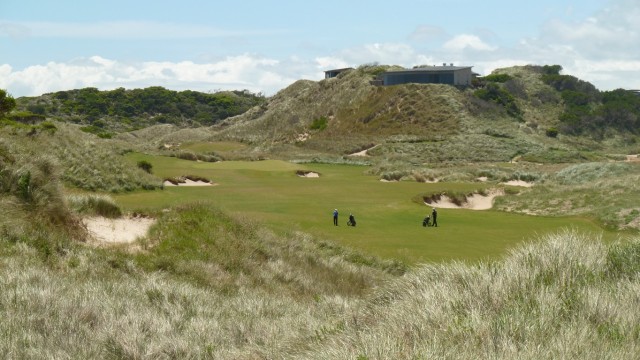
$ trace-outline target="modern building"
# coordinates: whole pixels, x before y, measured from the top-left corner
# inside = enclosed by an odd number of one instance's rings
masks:
[[[456,66],[443,64],[443,66],[422,66],[411,69],[385,72],[379,75],[377,83],[386,86],[413,83],[446,84],[460,86],[467,86],[471,85],[474,74],[471,70],[472,66]]]
[[[354,69],[350,67],[348,68],[336,69],[325,71],[325,79],[327,79],[332,78],[337,76],[341,73],[349,70],[353,70]]]

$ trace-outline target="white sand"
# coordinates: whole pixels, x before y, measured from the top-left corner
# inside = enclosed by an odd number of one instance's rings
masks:
[[[164,181],[163,185],[166,186],[213,186],[218,185],[213,183],[202,181],[195,181],[188,179],[184,179],[184,182],[177,185],[172,183],[169,181]]]
[[[376,147],[377,145],[374,146],[369,148],[355,153],[349,154],[349,156],[360,156],[362,157],[369,156],[368,151]]]
[[[626,157],[626,161],[638,161],[639,159],[637,154],[635,155],[627,155]]]
[[[509,181],[502,183],[501,184],[513,186],[528,187],[533,187],[534,185],[534,183],[524,181],[520,180],[512,180],[510,181]]]
[[[473,194],[472,196],[468,197],[466,202],[461,206],[456,204],[452,202],[450,198],[446,196],[442,196],[440,200],[429,204],[425,202],[426,205],[438,208],[457,209],[484,210],[492,209],[493,203],[495,198],[504,194],[502,190],[493,190],[486,196],[479,194]]]
[[[110,219],[102,217],[91,217],[82,220],[93,238],[99,242],[110,243],[133,243],[136,239],[145,237],[150,227],[155,223],[155,219],[141,217]]]
[[[310,178],[318,178],[321,176],[317,173],[313,172],[307,172],[309,173],[299,174],[298,175],[299,177]]]

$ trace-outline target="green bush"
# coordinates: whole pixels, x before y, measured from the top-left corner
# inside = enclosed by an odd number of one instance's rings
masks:
[[[506,74],[491,74],[481,78],[487,82],[491,82],[504,83],[513,78],[510,75]]]
[[[139,168],[150,174],[152,173],[152,167],[153,167],[151,163],[145,160],[141,160],[137,162],[138,169]]]
[[[326,129],[328,121],[326,117],[322,116],[322,117],[315,119],[313,121],[309,129],[322,131],[322,130]]]
[[[546,136],[553,138],[556,138],[558,134],[558,130],[557,129],[552,127],[553,128],[548,128],[546,131]]]
[[[498,84],[494,83],[488,83],[484,88],[476,90],[474,93],[474,96],[486,101],[495,103],[503,107],[509,115],[519,118],[521,115],[521,111],[518,107],[513,96],[508,92],[501,88]]]

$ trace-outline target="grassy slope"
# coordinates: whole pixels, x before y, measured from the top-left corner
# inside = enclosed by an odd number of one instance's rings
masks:
[[[175,208],[164,215],[153,231],[152,241],[159,241],[158,246],[134,256],[114,250],[100,251],[62,241],[53,252],[44,252],[41,243],[0,235],[0,352],[12,358],[209,358],[232,359],[304,358],[432,358],[465,359],[473,358],[522,359],[559,358],[603,359],[635,359],[640,339],[638,311],[640,247],[638,240],[610,245],[570,232],[547,236],[542,242],[513,250],[503,261],[470,265],[455,263],[423,266],[393,281],[382,270],[384,263],[371,259],[367,262],[375,266],[362,266],[363,257],[301,234],[284,237],[276,236],[245,219],[228,216],[209,206],[201,204]],[[374,284],[382,284],[374,293],[368,292]]]
[[[578,233],[568,232],[543,237],[543,242],[516,249],[504,262],[482,264],[472,267],[456,264],[426,266],[380,289],[367,306],[351,318],[346,329],[315,347],[302,357],[312,359],[341,358],[382,359],[417,358],[476,359],[553,359],[564,358],[597,359],[635,359],[640,341],[640,319],[636,310],[640,285],[640,243],[636,238],[633,242],[606,245]]]
[[[47,157],[59,165],[62,180],[69,186],[88,190],[97,190],[117,192],[128,191],[138,188],[156,188],[161,186],[160,179],[154,177],[139,169],[136,165],[124,161],[121,155],[128,149],[136,148],[135,144],[126,143],[116,140],[100,139],[94,135],[85,133],[79,130],[77,126],[61,123],[55,123],[56,131],[31,131],[29,127],[0,126],[0,134],[4,142],[16,156],[23,158],[28,163],[30,158]]]
[[[526,67],[500,69],[496,73],[508,73],[512,78],[508,86],[522,112],[522,119],[511,118],[498,106],[479,100],[472,95],[473,89],[460,90],[450,86],[431,84],[414,84],[384,87],[378,87],[368,84],[375,72],[388,67],[362,67],[337,77],[316,82],[302,80],[281,91],[260,107],[225,121],[225,127],[213,138],[239,140],[275,149],[284,144],[290,144],[286,151],[280,151],[278,155],[291,158],[310,152],[321,152],[333,154],[348,154],[376,144],[380,145],[370,154],[387,159],[392,163],[436,164],[446,162],[508,161],[517,157],[529,157],[538,161],[579,161],[586,156],[602,158],[602,154],[592,154],[595,149],[603,150],[602,144],[586,141],[576,141],[572,137],[548,138],[545,134],[546,129],[556,126],[563,107],[560,94],[542,81],[539,74]],[[322,117],[328,120],[326,130],[311,130],[312,121]],[[545,159],[548,153],[553,158]]]
[[[3,231],[0,237],[0,353],[11,358],[229,358],[273,358],[292,347],[302,349],[326,328],[333,328],[343,314],[358,306],[362,297],[383,280],[392,277],[389,272],[401,273],[403,268],[391,262],[384,262],[299,234],[279,238],[255,223],[228,216],[211,206],[193,204],[176,208],[161,217],[149,240],[155,245],[147,251],[133,255],[123,251],[91,249],[59,238],[14,237]],[[43,247],[49,240],[54,247]]]

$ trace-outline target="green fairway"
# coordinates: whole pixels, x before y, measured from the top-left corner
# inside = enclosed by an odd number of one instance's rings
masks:
[[[395,258],[411,263],[454,260],[472,261],[500,256],[509,248],[520,242],[541,234],[569,227],[584,231],[600,233],[610,239],[617,235],[612,232],[607,232],[588,219],[563,217],[536,217],[493,211],[480,211],[456,209],[439,209],[438,227],[422,227],[422,218],[431,212],[431,208],[412,200],[422,193],[433,191],[456,191],[467,192],[482,189],[485,184],[396,182],[380,182],[377,177],[365,175],[366,167],[345,165],[313,164],[297,164],[275,160],[248,162],[233,162],[206,163],[138,154],[129,154],[131,161],[146,160],[152,164],[154,174],[161,177],[196,175],[206,177],[218,185],[202,187],[167,187],[163,190],[131,193],[113,196],[124,210],[153,211],[179,204],[197,201],[211,202],[226,211],[259,221],[279,232],[299,230],[386,258]],[[296,170],[317,172],[321,177],[311,178],[297,176]],[[334,227],[332,221],[332,212],[335,207],[340,211],[340,226]],[[345,226],[349,213],[353,213],[357,221],[357,228]]]
[[[202,142],[196,143],[183,144],[180,149],[203,153],[212,152],[220,152],[222,153],[236,150],[240,150],[246,148],[245,144],[234,142]]]

